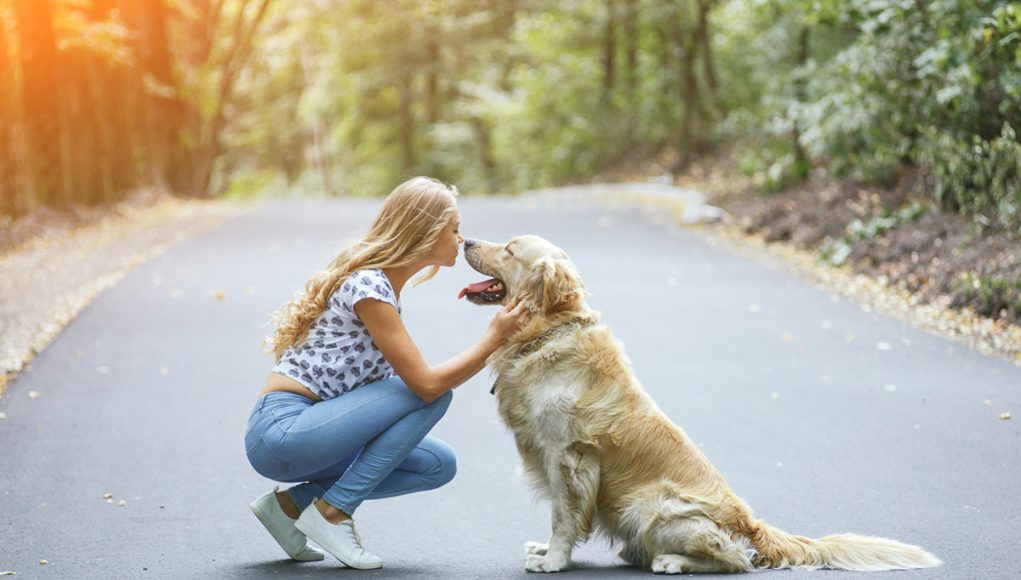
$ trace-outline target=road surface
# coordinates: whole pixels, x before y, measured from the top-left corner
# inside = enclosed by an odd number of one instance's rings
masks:
[[[365,545],[385,558],[385,568],[371,573],[342,570],[336,562],[290,563],[250,512],[247,503],[273,486],[247,465],[241,441],[245,420],[272,362],[260,349],[271,314],[348,239],[367,228],[380,201],[265,201],[253,211],[178,246],[135,270],[86,309],[0,398],[0,516],[0,569],[24,578],[284,578],[355,576],[370,578],[524,578],[524,541],[548,538],[549,510],[518,475],[513,440],[497,418],[487,370],[457,390],[450,411],[433,432],[458,450],[459,473],[452,483],[436,491],[365,504],[356,516]],[[780,271],[713,246],[700,236],[627,206],[567,203],[548,196],[460,200],[464,234],[497,242],[525,232],[545,236],[569,252],[587,283],[591,302],[622,341],[640,379],[665,412],[688,432],[760,517],[787,531],[815,537],[839,531],[881,535],[924,546],[947,562],[938,569],[893,574],[898,579],[1018,578],[1021,560],[1021,369],[870,312]],[[460,263],[402,296],[405,322],[429,362],[439,363],[480,337],[494,311],[456,300],[459,289],[481,277]],[[616,550],[597,537],[577,550],[570,578],[646,577],[615,557]],[[888,574],[824,573],[826,579],[895,577]],[[804,578],[805,571],[768,571],[762,578]]]

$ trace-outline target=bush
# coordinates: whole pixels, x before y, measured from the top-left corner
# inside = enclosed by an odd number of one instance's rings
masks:
[[[934,177],[936,199],[944,207],[974,215],[980,225],[990,225],[994,220],[1003,227],[1021,229],[1021,147],[1014,128],[1005,123],[999,136],[988,141],[975,134],[968,139],[958,139],[934,129],[928,130],[924,157]]]

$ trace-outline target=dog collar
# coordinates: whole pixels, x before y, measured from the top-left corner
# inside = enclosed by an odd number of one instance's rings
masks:
[[[517,348],[516,356],[526,356],[535,352],[557,335],[569,330],[576,330],[593,325],[596,321],[593,316],[580,316],[552,327]],[[495,395],[499,379],[494,384],[490,391],[490,395]]]

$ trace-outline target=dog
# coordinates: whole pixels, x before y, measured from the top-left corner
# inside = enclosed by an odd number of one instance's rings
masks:
[[[465,259],[474,270],[492,278],[466,286],[459,295],[476,304],[501,304],[521,299],[532,314],[526,323],[488,359],[496,375],[494,391],[500,416],[512,433],[527,477],[552,504],[552,533],[548,543],[526,543],[526,570],[534,572],[556,572],[568,568],[573,547],[597,531],[622,546],[620,558],[656,573],[715,573],[748,571],[764,568],[828,568],[863,571],[921,568],[942,564],[926,550],[884,538],[842,534],[813,539],[789,534],[754,518],[749,507],[729,488],[723,476],[691,440],[658,407],[636,379],[618,341],[586,302],[587,293],[577,270],[563,250],[538,236],[519,236],[504,244],[471,239],[465,241]]]

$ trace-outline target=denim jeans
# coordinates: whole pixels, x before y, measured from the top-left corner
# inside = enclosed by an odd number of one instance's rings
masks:
[[[286,392],[271,392],[260,398],[251,411],[245,436],[246,455],[256,471],[267,478],[283,482],[305,482],[288,489],[295,503],[301,511],[317,497],[351,515],[365,499],[378,499],[437,488],[450,481],[457,470],[454,451],[446,443],[426,435],[445,413],[452,398],[450,390],[431,403],[426,403],[413,394],[399,377],[394,376],[353,390],[340,396],[318,402],[297,394]]]

